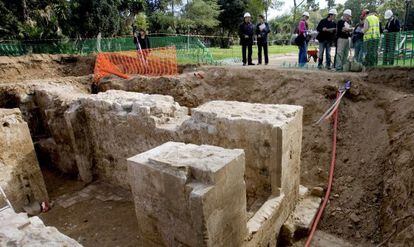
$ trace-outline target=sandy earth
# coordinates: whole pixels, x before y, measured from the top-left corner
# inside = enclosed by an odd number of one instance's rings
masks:
[[[108,80],[100,85],[101,90],[114,89],[171,95],[182,105],[193,107],[214,99],[246,101],[251,102],[296,104],[304,106],[304,120],[301,175],[301,183],[306,186],[326,186],[330,158],[331,142],[331,124],[327,122],[317,126],[313,124],[331,103],[335,97],[338,86],[351,79],[353,87],[343,101],[340,110],[338,145],[338,155],[333,192],[319,229],[356,245],[370,246],[379,244],[409,246],[414,242],[414,161],[414,128],[412,119],[414,118],[414,69],[373,70],[366,73],[332,73],[321,71],[285,69],[279,69],[277,63],[269,66],[254,66],[204,67],[196,69],[205,77],[201,79],[194,76],[194,68],[183,70],[186,72],[176,77],[162,77],[158,78],[138,77],[127,81],[118,79]],[[106,245],[118,245],[122,246],[135,243],[136,237],[129,233],[134,232],[134,223],[135,217],[132,202],[101,202],[92,200],[77,204],[66,210],[56,207],[42,217],[46,223],[55,226],[64,233],[80,241],[87,246]],[[64,179],[54,173],[45,173],[45,177],[52,200],[63,194],[83,188],[84,184],[68,179]],[[63,63],[64,69],[56,72],[56,76],[60,77],[83,72],[91,72],[91,66],[82,61],[83,65],[75,63],[71,65]],[[19,80],[28,76],[32,79],[43,74],[34,69],[33,75],[29,75],[31,70],[23,76],[12,69],[11,65],[4,66],[0,64],[0,69],[8,72],[7,82]],[[83,71],[78,68],[90,68]],[[113,231],[109,225],[116,227]],[[50,62],[51,69],[55,66]]]

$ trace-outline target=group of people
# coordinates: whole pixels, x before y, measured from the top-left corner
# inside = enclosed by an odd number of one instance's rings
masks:
[[[352,44],[355,51],[354,57],[354,61],[368,66],[374,66],[378,64],[378,50],[380,41],[381,33],[393,33],[397,34],[400,30],[400,23],[391,10],[387,10],[384,17],[388,21],[383,31],[381,24],[376,12],[367,10],[363,10],[360,18],[360,22],[355,26],[352,25],[352,12],[349,8],[344,11],[341,19],[336,22],[337,10],[331,9],[328,14],[328,16],[320,21],[317,27],[318,34],[316,38],[319,42],[318,68],[322,69],[325,54],[325,66],[328,70],[333,68],[337,71],[343,71],[344,65],[348,63],[349,53]],[[307,62],[307,48],[309,39],[306,38],[309,36],[308,21],[310,16],[308,12],[304,12],[297,28],[297,35],[296,42],[299,47],[299,65],[303,67]],[[384,42],[384,65],[393,65],[394,61],[394,55],[396,35],[388,34]],[[336,48],[334,63],[332,68],[331,49],[334,45]]]
[[[243,66],[250,65],[255,65],[252,60],[253,47],[254,41],[254,37],[257,36],[258,56],[258,65],[262,64],[262,50],[263,52],[265,65],[269,64],[268,49],[268,35],[270,32],[269,24],[265,20],[264,15],[259,15],[258,19],[258,23],[256,26],[252,23],[252,19],[250,13],[244,13],[244,22],[240,25],[239,30],[240,43],[242,47],[242,56]]]

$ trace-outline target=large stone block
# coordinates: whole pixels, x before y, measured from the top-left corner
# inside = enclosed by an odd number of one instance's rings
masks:
[[[47,201],[48,197],[43,178],[37,159],[27,123],[23,119],[19,109],[0,109],[0,184],[5,191],[14,208],[18,211],[21,211],[23,206],[34,201]],[[0,204],[3,205],[4,201],[0,199]]]
[[[43,121],[45,132],[52,137],[46,142],[40,142],[41,148],[48,152],[52,160],[53,165],[63,172],[70,174],[78,174],[78,169],[75,158],[75,151],[71,142],[72,129],[65,120],[65,113],[74,101],[75,102],[78,98],[86,96],[79,90],[71,86],[55,85],[56,86],[49,85],[47,86],[37,86],[34,91],[35,93],[35,102],[40,111]],[[52,145],[44,145],[42,144],[52,143]]]
[[[272,105],[225,101],[212,101],[192,110],[191,118],[181,126],[182,138],[185,142],[214,145],[226,148],[239,148],[244,150],[246,154],[246,181],[248,193],[251,197],[275,195],[280,195],[281,189],[286,194],[293,190],[298,190],[299,182],[299,173],[302,132],[302,107],[289,105]]]
[[[169,96],[140,94],[113,90],[80,98],[65,112],[65,118],[72,131],[70,143],[75,151],[77,163],[81,178],[86,181],[91,181],[93,175],[117,185],[128,188],[127,175],[127,163],[126,158],[138,153],[143,152],[169,141],[178,139],[176,129],[182,122],[188,118],[188,109],[179,105]]]
[[[128,169],[129,179],[134,198],[139,227],[139,236],[143,246],[241,246],[246,235],[246,199],[244,178],[244,151],[238,149],[232,150],[211,146],[199,146],[191,144],[168,142],[154,149],[128,159]]]

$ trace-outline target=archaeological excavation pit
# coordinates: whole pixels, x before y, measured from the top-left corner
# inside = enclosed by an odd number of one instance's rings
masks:
[[[320,246],[342,245],[376,245],[388,239],[388,243],[404,244],[410,239],[413,219],[405,214],[413,211],[413,202],[409,195],[412,170],[412,144],[411,122],[412,110],[408,107],[413,101],[413,71],[409,69],[332,74],[323,72],[268,68],[211,67],[184,68],[178,76],[162,77],[136,76],[127,80],[114,77],[104,79],[99,86],[100,94],[90,94],[90,88],[93,58],[51,57],[28,57],[23,61],[2,61],[1,68],[4,74],[0,84],[1,132],[1,184],[16,210],[20,213],[28,203],[49,201],[52,209],[38,215],[45,225],[37,224],[39,217],[22,218],[22,224],[32,221],[33,229],[21,229],[19,235],[30,241],[38,227],[53,234],[55,240],[74,245],[165,246],[301,246],[323,195],[328,175],[332,128],[329,122],[313,125],[334,98],[338,87],[348,80],[353,81],[353,87],[347,95],[340,111],[340,129],[338,139],[338,158],[333,191],[315,239]],[[25,208],[38,214],[39,208]],[[203,75],[202,79],[194,75],[195,70]]]

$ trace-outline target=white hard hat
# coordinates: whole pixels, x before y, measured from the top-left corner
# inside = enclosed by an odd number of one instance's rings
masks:
[[[346,9],[343,13],[345,15],[353,16],[352,15],[352,11],[350,9]]]
[[[244,18],[249,17],[251,17],[250,13],[248,12],[247,11],[244,15]]]
[[[304,11],[303,16],[310,17],[310,16],[309,12],[305,12]]]
[[[393,14],[392,10],[387,10],[385,13],[385,19],[387,19],[387,20],[391,18],[393,15]]]
[[[328,13],[328,14],[337,15],[338,14],[336,9],[330,9]]]

